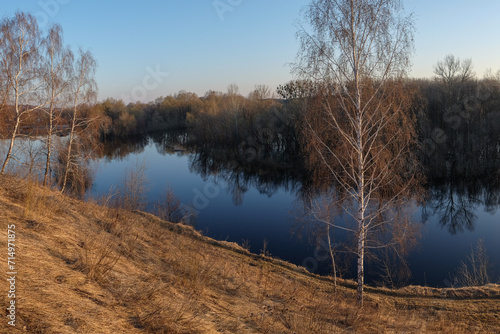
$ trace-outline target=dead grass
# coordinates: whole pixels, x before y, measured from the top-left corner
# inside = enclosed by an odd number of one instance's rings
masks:
[[[355,293],[352,282],[342,281],[335,294],[331,280],[309,274],[300,268],[285,262],[253,254],[235,244],[215,241],[186,226],[170,224],[146,213],[116,210],[78,201],[36,186],[29,188],[20,180],[5,177],[0,179],[0,219],[4,225],[15,223],[19,232],[18,239],[17,327],[9,328],[5,319],[0,322],[0,333],[319,333],[500,333],[500,286],[492,285],[469,289],[436,289],[421,287],[408,287],[400,290],[368,289],[365,306],[359,310],[355,305]],[[6,282],[2,281],[0,302],[6,306]],[[6,240],[4,236],[0,240],[0,249],[6,249]],[[0,271],[7,272],[3,261]],[[27,217],[25,205],[31,205]]]

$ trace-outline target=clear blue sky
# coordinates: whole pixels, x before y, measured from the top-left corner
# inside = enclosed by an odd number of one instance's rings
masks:
[[[273,88],[292,79],[288,64],[294,61],[298,46],[295,37],[296,28],[294,24],[300,17],[300,11],[310,0],[172,0],[156,1],[108,0],[104,1],[90,0],[26,0],[22,1],[2,1],[1,16],[11,15],[18,9],[36,14],[43,26],[47,27],[46,21],[62,25],[66,43],[74,48],[90,48],[99,63],[97,78],[99,86],[99,97],[129,98],[133,93],[146,101],[171,94],[183,89],[202,95],[209,89],[223,91],[232,83],[238,84],[241,93],[248,94],[256,84],[266,84]],[[462,58],[472,58],[476,73],[481,76],[488,67],[495,71],[500,70],[500,19],[500,0],[405,0],[406,10],[414,12],[416,19],[415,50],[412,77],[432,77],[432,66],[449,53]],[[150,77],[147,69],[169,74],[160,76],[158,84]],[[225,12],[215,10],[215,3],[226,4]]]

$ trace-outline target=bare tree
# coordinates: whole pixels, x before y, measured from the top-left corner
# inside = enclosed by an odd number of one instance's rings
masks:
[[[329,201],[326,196],[321,196],[321,198],[314,200],[309,199],[308,204],[308,208],[307,213],[317,222],[324,224],[326,228],[325,234],[326,234],[328,250],[332,264],[332,271],[334,282],[334,290],[336,293],[337,287],[337,266],[335,252],[335,248],[333,244],[332,244],[330,228],[331,226],[335,226],[334,221],[336,216],[338,212],[338,208],[334,206],[339,203],[337,202]]]
[[[48,119],[48,125],[46,143],[46,159],[43,183],[44,187],[47,184],[50,173],[52,152],[52,137],[54,133],[54,127],[64,106],[66,105],[65,97],[67,97],[67,91],[70,86],[70,80],[71,68],[74,60],[71,50],[63,45],[62,28],[58,25],[54,25],[49,31],[47,38],[44,41],[45,60],[43,68],[44,86],[46,97],[48,104],[45,112]]]
[[[461,59],[452,55],[447,55],[443,61],[439,61],[435,67],[434,65],[434,72],[442,82],[444,86],[446,97],[446,104],[455,103],[459,103],[462,96],[461,94],[465,83],[473,79],[475,75],[473,71],[472,60],[470,59],[461,60]]]
[[[122,178],[121,184],[118,189],[118,197],[117,195],[115,206],[128,210],[143,210],[148,206],[147,193],[149,190],[149,180],[147,179],[146,172],[147,167],[145,161],[140,162],[136,161],[135,169],[130,170],[126,170]]]
[[[240,110],[242,106],[243,102],[242,96],[239,93],[239,88],[237,84],[233,83],[228,86],[227,91],[227,97],[229,101],[229,109],[230,107],[232,113],[237,114]]]
[[[234,132],[237,133],[239,124],[238,123],[238,118],[241,111],[245,102],[243,97],[239,93],[239,87],[234,83],[228,86],[227,91],[227,95],[226,95],[228,102],[227,110],[234,121]]]
[[[382,243],[376,237],[381,233],[389,230],[398,223],[394,216],[394,210],[406,200],[414,185],[415,167],[410,148],[415,142],[413,120],[407,112],[410,100],[403,88],[405,75],[410,63],[410,55],[413,45],[413,26],[411,16],[405,16],[400,0],[313,0],[304,13],[307,24],[312,28],[312,33],[301,27],[297,33],[301,44],[294,70],[299,76],[323,84],[322,92],[319,97],[318,110],[310,113],[306,125],[310,145],[318,160],[328,172],[342,200],[341,209],[354,220],[354,226],[343,226],[330,222],[330,227],[343,229],[355,235],[357,244],[354,250],[357,258],[358,305],[363,304],[365,253],[371,249],[392,246],[394,241]]]
[[[95,100],[97,92],[97,87],[95,81],[95,74],[97,63],[89,51],[84,52],[81,48],[78,60],[74,63],[72,82],[72,90],[71,94],[73,99],[73,103],[71,117],[70,131],[67,150],[65,160],[66,164],[63,175],[61,185],[61,192],[64,192],[67,184],[68,176],[72,168],[76,168],[78,164],[76,155],[72,154],[73,146],[75,145],[77,137],[77,131],[89,127],[93,122],[97,121],[97,117],[86,117],[82,114],[84,107],[88,107],[89,103]]]
[[[7,166],[12,156],[15,141],[19,133],[23,116],[36,110],[44,105],[37,95],[42,84],[40,73],[40,57],[41,39],[38,25],[34,16],[21,12],[16,12],[13,18],[4,18],[0,25],[0,64],[2,75],[8,86],[4,94],[4,105],[12,104],[14,112],[12,126],[10,133],[10,143],[0,174],[4,174]]]
[[[7,82],[5,73],[0,70],[0,123],[5,125],[0,129],[0,138],[5,138],[8,133],[6,124],[8,124],[8,110],[9,108],[8,103],[9,91],[10,87]]]
[[[261,100],[268,99],[272,97],[272,92],[268,85],[259,84],[261,85],[256,85],[254,91],[253,91],[249,94],[249,98],[252,99],[257,100]]]
[[[161,193],[160,197],[155,206],[155,214],[159,217],[165,220],[170,222],[175,223],[181,222],[184,218],[182,212],[181,204],[179,200],[175,195],[173,191],[169,186]]]
[[[490,265],[485,244],[483,239],[479,239],[475,247],[471,249],[471,253],[467,256],[467,261],[461,261],[460,265],[457,271],[457,275],[455,278],[456,283],[460,286],[480,286],[488,284],[491,282]]]

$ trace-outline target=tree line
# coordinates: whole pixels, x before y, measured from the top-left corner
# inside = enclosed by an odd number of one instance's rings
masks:
[[[277,98],[255,98],[255,91],[248,98],[240,94],[236,85],[231,85],[226,92],[209,91],[201,97],[194,93],[183,91],[145,103],[138,102],[126,104],[122,101],[111,98],[96,104],[95,108],[108,120],[109,126],[101,128],[101,140],[123,139],[132,136],[166,130],[187,129],[192,141],[200,145],[229,146],[239,145],[245,141],[256,147],[267,141],[282,147],[292,143],[298,144],[304,137],[304,128],[300,127],[307,117],[317,115],[322,103],[321,99],[328,88],[312,81],[295,80],[277,87]],[[463,61],[449,54],[435,65],[436,77],[428,79],[415,79],[407,78],[394,84],[400,87],[400,98],[407,99],[405,110],[406,116],[414,119],[418,145],[412,148],[428,170],[427,175],[435,181],[451,174],[460,177],[476,172],[489,173],[482,168],[463,168],[475,162],[494,167],[496,160],[494,156],[499,142],[500,126],[497,121],[500,111],[500,72],[479,78],[473,72],[473,66],[470,60]],[[306,143],[303,139],[300,144],[305,147]],[[463,64],[467,64],[464,74]],[[443,66],[447,67],[444,74]]]
[[[238,129],[239,122],[261,112],[277,106],[279,104],[271,99],[272,95],[270,87],[263,85],[257,85],[255,89],[247,98],[240,94],[237,84],[230,84],[226,93],[209,90],[204,96],[199,96],[195,93],[182,90],[174,94],[164,97],[159,97],[150,103],[143,103],[139,102],[126,104],[121,100],[109,98],[97,105],[104,115],[110,119],[113,126],[102,133],[104,139],[125,138],[129,136],[167,130],[191,128],[195,127],[201,122],[206,121],[211,118],[218,119],[222,123],[226,122],[225,118],[232,118],[233,124]]]

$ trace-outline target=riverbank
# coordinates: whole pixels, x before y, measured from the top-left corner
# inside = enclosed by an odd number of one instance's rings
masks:
[[[0,247],[4,252],[1,270],[7,274],[7,228],[15,225],[16,298],[9,298],[10,283],[2,280],[0,302],[5,310],[11,300],[15,300],[15,327],[9,325],[5,316],[0,324],[0,332],[13,333],[303,333],[335,333],[347,332],[368,333],[393,332],[500,333],[500,285],[461,289],[440,289],[420,287],[408,287],[398,290],[367,288],[365,307],[356,308],[354,282],[342,281],[335,293],[331,279],[310,274],[300,267],[274,259],[252,254],[236,244],[215,241],[186,226],[170,224],[144,212],[130,212],[106,208],[93,203],[85,203],[17,179],[2,177],[0,181],[0,219],[3,229]]]

